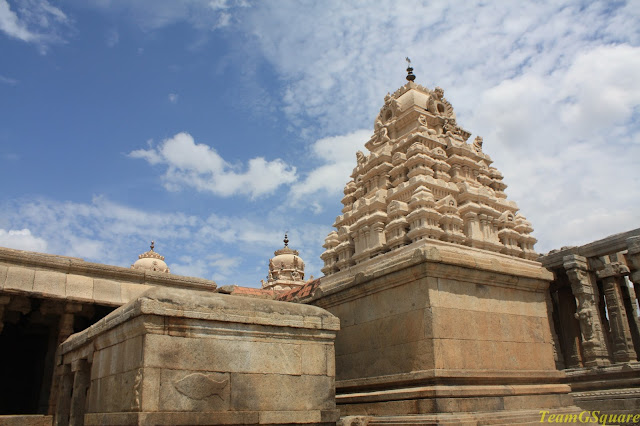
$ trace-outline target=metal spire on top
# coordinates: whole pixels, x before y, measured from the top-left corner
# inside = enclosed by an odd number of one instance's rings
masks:
[[[411,67],[411,61],[409,57],[406,57],[406,60],[408,64],[407,70],[406,68],[408,74],[407,74],[406,78],[407,80],[412,82],[414,81],[416,77],[413,73],[413,67]]]
[[[289,242],[287,234],[289,232],[285,232],[285,236],[283,241],[286,248],[287,246],[288,248],[288,244]]]

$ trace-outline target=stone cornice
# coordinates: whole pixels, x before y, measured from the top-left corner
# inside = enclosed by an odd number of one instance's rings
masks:
[[[539,261],[547,268],[552,269],[562,267],[564,257],[570,255],[578,255],[589,258],[590,257],[607,255],[626,250],[627,248],[627,239],[631,237],[640,236],[640,227],[626,232],[612,235],[607,237],[582,246],[564,248],[539,257]]]
[[[94,278],[106,278],[140,284],[157,285],[173,287],[187,287],[211,290],[216,288],[215,282],[197,277],[189,277],[171,274],[133,269],[110,265],[88,262],[80,258],[71,257],[33,252],[0,247],[0,264],[20,266],[29,268],[51,270],[71,274],[88,276]]]
[[[544,291],[554,276],[538,262],[527,260],[484,250],[468,247],[437,240],[422,240],[399,249],[363,262],[342,271],[321,278],[320,290],[303,303],[309,303],[321,298],[325,300],[321,303],[315,302],[319,306],[325,307],[352,298],[357,298],[361,291],[372,293],[404,283],[404,279],[400,276],[394,277],[393,273],[408,268],[419,268],[414,272],[431,277],[450,277],[453,272],[462,280],[468,279],[483,285],[510,287],[531,291]],[[384,276],[388,277],[384,280],[376,280]],[[485,272],[479,276],[477,272]],[[363,289],[358,289],[364,284]]]
[[[113,312],[86,329],[68,338],[61,346],[62,355],[74,350],[119,325],[125,325],[121,333],[130,333],[129,338],[144,332],[166,334],[167,322],[161,317],[178,318],[176,322],[168,325],[174,328],[180,328],[181,324],[187,320],[193,320],[201,322],[210,320],[217,332],[223,332],[221,324],[231,323],[244,324],[245,330],[233,328],[234,336],[243,333],[257,335],[262,333],[254,326],[271,326],[313,330],[317,337],[324,337],[328,340],[333,338],[340,327],[339,319],[323,309],[313,306],[285,302],[228,295],[218,293],[156,287]],[[148,317],[137,322],[132,319],[144,316]],[[207,333],[206,327],[202,327],[200,332]],[[323,334],[317,331],[328,332]]]

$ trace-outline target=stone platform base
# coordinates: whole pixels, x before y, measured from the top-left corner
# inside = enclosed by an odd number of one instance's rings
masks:
[[[371,426],[375,425],[398,426],[417,426],[445,424],[466,425],[540,425],[541,415],[540,410],[518,410],[511,411],[484,413],[448,413],[394,416],[358,416],[342,417],[337,426]],[[560,415],[575,415],[579,416],[580,412],[574,408],[554,409],[549,410],[549,414]],[[575,424],[590,425],[595,423],[570,422],[562,422],[562,424],[571,425]]]
[[[274,412],[266,411],[220,412],[146,412],[104,413],[93,413],[85,415],[85,426],[116,425],[227,425],[231,426],[242,425],[295,425],[324,426],[335,425],[339,415],[338,410],[325,410],[323,411],[294,411],[288,412],[282,411]]]
[[[52,416],[40,415],[6,415],[4,416],[0,416],[0,426],[51,426],[53,422]]]
[[[383,377],[377,380],[355,380],[338,382],[337,405],[341,412],[343,426],[382,425],[467,424],[471,425],[490,424],[540,424],[543,415],[579,415],[583,410],[575,405],[569,393],[571,387],[558,381],[564,378],[563,372],[521,371],[519,375],[495,372],[483,375],[470,371],[445,374],[437,371],[430,374],[435,376],[423,384],[403,382],[400,376],[394,378],[395,386],[387,378],[387,383],[383,383]],[[413,373],[413,379],[417,380],[421,374]],[[583,416],[586,422],[589,416],[586,412]],[[564,423],[573,424],[570,418]],[[588,424],[577,420],[576,424]]]
[[[568,381],[572,389],[571,395],[578,406],[585,410],[597,410],[608,413],[630,414],[635,415],[640,413],[640,363],[634,362],[601,367],[573,369],[565,370]]]
[[[595,410],[608,413],[625,414],[637,415],[640,414],[640,389],[636,388],[626,388],[628,389],[600,390],[585,392],[576,392],[572,393],[575,403],[584,410],[594,411]]]

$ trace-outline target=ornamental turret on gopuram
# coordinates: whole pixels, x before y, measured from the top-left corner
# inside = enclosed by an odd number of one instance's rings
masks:
[[[406,84],[394,93],[385,95],[384,104],[374,122],[374,133],[365,144],[367,154],[360,151],[356,153],[357,165],[344,189],[343,208],[333,226],[337,229],[327,236],[321,257],[324,262],[323,274],[330,275],[383,253],[395,250],[422,239],[429,239],[468,246],[532,260],[538,258],[533,249],[536,239],[530,235],[534,228],[519,212],[516,203],[507,199],[502,174],[492,166],[492,160],[483,150],[483,139],[479,136],[469,143],[470,133],[458,125],[452,105],[444,97],[444,90],[438,87],[431,90],[414,82],[413,68],[409,66]]]
[[[286,233],[284,239],[284,248],[274,251],[274,257],[269,260],[267,281],[261,280],[262,289],[269,290],[289,290],[301,287],[305,284],[304,277],[305,262],[299,256],[299,252],[288,247],[289,239]]]

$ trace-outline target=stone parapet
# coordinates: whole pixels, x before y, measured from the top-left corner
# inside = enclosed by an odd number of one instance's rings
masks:
[[[86,425],[127,424],[195,424],[202,425],[225,424],[233,425],[258,424],[311,424],[324,425],[335,424],[339,416],[335,406],[334,338],[340,321],[328,312],[313,306],[182,289],[154,288],[83,331],[72,336],[61,345],[61,363],[69,367],[66,374],[75,374],[74,384],[83,381],[77,377],[84,364],[90,379],[85,412],[81,413]],[[85,406],[74,402],[78,391],[75,386],[70,402],[58,401],[58,407],[70,406],[70,417],[79,415],[72,408]]]
[[[60,299],[111,306],[121,306],[154,286],[177,288],[190,288],[200,290],[215,290],[216,286],[215,282],[199,278],[93,263],[77,258],[44,254],[0,247],[0,290],[7,293],[20,294],[51,299]]]

